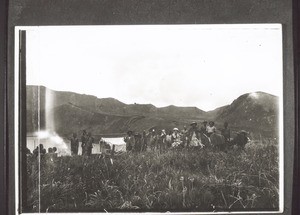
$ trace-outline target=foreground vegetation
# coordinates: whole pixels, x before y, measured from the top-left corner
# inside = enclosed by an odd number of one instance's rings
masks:
[[[278,210],[279,192],[278,148],[273,144],[250,144],[245,151],[232,150],[226,153],[209,149],[203,150],[182,149],[178,150],[172,150],[162,153],[148,151],[140,154],[124,153],[113,157],[96,155],[89,157],[76,156],[72,157],[59,157],[52,160],[44,157],[40,165],[40,181],[39,177],[39,166],[36,158],[28,158],[28,175],[27,182],[28,193],[27,200],[30,211],[52,212],[85,211],[149,211],[207,211]]]

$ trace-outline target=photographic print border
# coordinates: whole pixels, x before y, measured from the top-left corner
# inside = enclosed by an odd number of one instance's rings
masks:
[[[26,91],[26,77],[28,77],[26,71],[26,60],[25,56],[26,50],[26,39],[26,31],[31,31],[38,30],[39,26],[16,26],[15,29],[15,78],[15,92],[17,92],[15,98],[15,120],[15,129],[16,133],[15,138],[15,145],[19,147],[15,147],[15,154],[19,154],[15,158],[15,162],[17,164],[15,171],[15,179],[17,187],[16,192],[16,198],[15,200],[19,206],[16,210],[20,210],[26,201],[26,187],[22,187],[22,184],[26,184],[26,175],[23,174],[26,172],[26,158],[23,153],[26,151],[26,145],[21,143],[26,139],[26,121],[24,120],[26,116]],[[283,208],[284,197],[283,193],[284,187],[283,178],[284,174],[283,167],[284,163],[283,148],[283,109],[282,94],[279,98],[279,211],[259,210],[253,210],[222,212],[186,212],[186,214],[210,214],[221,213],[226,214],[230,213],[235,214],[256,214],[283,213]],[[255,25],[247,24],[243,25],[239,24],[232,24],[226,27],[230,29],[254,29],[261,28],[280,29],[280,35],[282,35],[282,26],[279,24],[270,24],[272,25],[260,24]],[[212,28],[227,28],[220,25],[200,25],[203,29]],[[83,30],[86,26],[75,26],[79,29]],[[179,211],[171,213],[175,214],[183,214]],[[90,212],[79,212],[83,214],[90,214]],[[158,214],[162,212],[150,212],[153,214]],[[69,26],[58,26],[64,28]],[[159,25],[161,27],[168,25]],[[26,209],[21,209],[22,211],[26,211]],[[181,25],[173,25],[179,27]],[[35,213],[27,213],[31,215]],[[94,28],[99,27],[95,25]],[[149,24],[148,27],[152,27]],[[55,25],[50,27],[56,27]],[[22,193],[19,196],[18,193]],[[62,212],[61,214],[67,214]]]
[[[118,1],[111,1],[111,4],[107,4],[103,1],[99,1],[95,6],[99,11],[103,12],[94,17],[97,11],[91,12],[88,16],[84,16],[84,12],[90,11],[83,6],[77,16],[74,11],[68,10],[67,14],[59,17],[60,11],[56,9],[60,7],[66,8],[66,4],[51,6],[50,2],[46,13],[42,7],[46,5],[31,5],[30,2],[25,5],[17,1],[10,4],[9,33],[9,40],[8,79],[9,83],[13,83],[14,77],[13,73],[14,69],[13,61],[14,53],[13,47],[14,43],[14,27],[20,25],[68,25],[125,24],[196,24],[247,23],[282,23],[283,29],[283,36],[284,92],[284,121],[285,132],[284,136],[285,144],[285,154],[293,155],[295,123],[294,114],[295,109],[294,96],[294,86],[292,50],[292,27],[290,9],[291,5],[291,1],[286,3],[277,2],[274,7],[274,1],[266,1],[263,6],[256,1],[250,1],[247,5],[244,1],[218,4],[214,1],[218,8],[225,8],[228,14],[214,15],[206,14],[201,17],[201,14],[188,15],[193,8],[199,9],[194,1],[178,1],[179,7],[171,9],[170,4],[175,1],[165,1],[170,3],[163,5],[157,1],[150,1],[146,3],[141,3],[144,9],[133,11],[127,6]],[[15,148],[14,147],[14,126],[12,122],[17,122],[12,111],[15,93],[13,84],[9,84],[8,89],[9,107],[8,111],[9,129],[9,148],[10,170],[13,166]],[[285,156],[285,184],[290,185],[285,187],[285,209],[284,214],[291,212],[291,197],[290,195],[291,191],[292,178],[290,174],[292,174],[293,160],[286,158],[291,156]],[[247,10],[248,14],[229,13],[238,8]],[[10,214],[13,213],[11,208],[16,204],[10,194]],[[270,13],[265,14],[262,8],[274,8]],[[282,14],[278,16],[273,15],[277,9],[282,9]],[[141,13],[149,10],[153,6],[153,14]],[[14,188],[14,183],[9,183],[10,193]],[[15,178],[13,171],[9,171],[9,177]],[[194,5],[186,9],[185,4],[189,4]],[[169,16],[165,14],[163,9],[169,12]],[[128,1],[128,3],[135,3],[138,1]],[[119,14],[116,19],[114,12]],[[261,16],[250,16],[259,14]],[[283,8],[281,4],[286,4]],[[114,11],[116,7],[119,11]],[[252,8],[252,11],[248,10]]]

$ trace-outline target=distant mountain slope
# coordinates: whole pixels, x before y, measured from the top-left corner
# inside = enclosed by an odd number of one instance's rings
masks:
[[[37,104],[37,99],[40,95],[40,105],[39,103],[41,109],[45,109],[48,104],[51,108],[70,103],[80,107],[83,107],[87,109],[92,111],[103,112],[118,113],[122,112],[122,109],[127,105],[117,100],[112,98],[107,98],[99,99],[95,96],[88,95],[75,93],[72,92],[56,91],[49,89],[43,86],[27,86],[27,109],[34,109]]]
[[[91,111],[83,109],[71,104],[63,104],[52,109],[48,111],[41,111],[40,120],[40,125],[42,130],[46,128],[49,130],[55,131],[59,134],[64,136],[72,134],[74,132],[78,132],[84,129],[94,132],[112,132],[112,131],[116,133],[124,131],[128,121],[130,121],[132,117],[121,116],[107,115],[99,113],[95,113]],[[27,132],[33,132],[37,130],[35,122],[31,120],[27,120]],[[34,116],[32,111],[27,111],[27,119],[32,119]]]
[[[56,107],[61,105],[70,103],[94,112],[110,114],[131,116],[133,115],[156,116],[165,116],[176,118],[186,117],[195,118],[202,117],[205,115],[205,111],[203,111],[195,107],[181,107],[171,106],[160,108],[158,108],[151,104],[126,104],[121,102],[116,99],[112,98],[98,98],[94,96],[81,94],[70,92],[54,91],[42,86],[27,86],[27,109],[32,110],[37,103],[36,99],[39,94],[40,96],[40,106],[43,110],[48,104],[52,107]],[[48,100],[45,99],[47,96]]]
[[[206,112],[206,116],[209,120],[210,119],[214,120],[220,113],[226,109],[229,105],[225,105],[225,106],[220,107],[210,111]]]
[[[128,123],[138,117],[119,116],[109,115],[99,113],[95,113],[69,104],[64,104],[53,109],[49,114],[53,116],[53,125],[49,125],[49,130],[54,130],[61,131],[62,135],[70,134],[73,132],[78,132],[85,129],[93,133],[121,133],[125,131],[130,127]]]
[[[52,109],[46,112],[42,110],[40,117],[40,125],[42,130],[45,129],[53,131],[64,137],[69,136],[74,132],[79,133],[84,129],[85,129],[93,134],[102,134],[125,133],[129,130],[132,130],[140,132],[153,128],[158,129],[165,129],[170,130],[175,127],[181,127],[189,122],[183,121],[171,120],[163,118],[139,116],[129,116],[111,115],[93,112],[76,106],[71,104],[63,104]],[[27,110],[27,132],[32,132],[37,131],[37,114],[32,112],[31,110]]]
[[[225,121],[229,122],[232,128],[261,132],[266,131],[272,134],[277,132],[278,114],[278,97],[262,92],[249,93],[240,96],[229,105],[224,106],[211,111],[206,112],[194,107],[179,107],[171,105],[166,107],[158,108],[151,104],[125,104],[113,98],[106,98],[100,99],[94,96],[80,94],[69,92],[64,92],[54,91],[43,87],[31,86],[27,86],[27,132],[37,131],[37,122],[39,118],[41,129],[47,125],[47,129],[52,129],[61,135],[69,135],[73,132],[78,132],[87,129],[95,134],[106,133],[122,133],[130,129],[140,132],[151,128],[164,129],[170,130],[175,127],[181,128],[192,121],[215,120],[219,129]]]
[[[194,107],[179,107],[172,105],[169,106],[160,108],[158,108],[159,115],[168,115],[174,117],[184,117],[186,118],[195,117],[199,118],[204,117],[206,116],[206,112],[199,109],[200,108]]]
[[[261,130],[276,130],[278,121],[279,107],[279,102],[278,97],[273,95],[262,92],[255,92],[242,95],[235,100],[229,105],[222,108],[217,112],[216,119],[218,121],[225,121],[229,122],[232,126],[241,126],[254,129]]]

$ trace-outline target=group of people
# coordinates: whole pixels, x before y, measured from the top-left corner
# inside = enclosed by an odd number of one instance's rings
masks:
[[[43,144],[39,144],[33,151],[31,154],[31,152],[27,147],[26,151],[27,149],[26,154],[29,155],[33,155],[34,157],[38,157],[39,153],[42,156],[46,154],[57,154],[57,148],[55,147],[50,147],[48,148],[48,152],[45,150],[47,149],[45,149]]]
[[[154,129],[149,129],[149,131],[144,131],[140,133],[129,130],[124,138],[124,142],[126,143],[126,151],[137,152],[141,152],[149,150],[162,152],[170,148],[183,148],[187,147],[202,148],[214,147],[213,148],[225,151],[235,145],[240,149],[244,149],[249,140],[247,136],[247,132],[243,130],[237,133],[236,137],[231,139],[231,131],[227,122],[225,122],[223,128],[217,130],[214,122],[203,121],[199,127],[197,122],[191,122],[189,129],[185,125],[181,131],[177,128],[174,128],[168,132],[164,129],[157,131]],[[80,143],[81,141],[82,155],[89,156],[92,154],[94,139],[91,133],[83,130],[81,137],[78,138],[76,133],[73,133],[70,139],[71,145],[71,155],[78,155]],[[39,155],[43,156],[46,154],[57,156],[57,147],[52,147],[48,148],[48,154],[42,143],[31,152],[28,148],[26,154],[36,157]],[[111,147],[107,143],[105,146]]]
[[[79,143],[80,141],[81,143],[82,151],[82,155],[89,156],[92,154],[92,150],[94,141],[94,139],[91,133],[92,132],[88,132],[85,130],[83,130],[80,140],[79,139],[76,133],[73,133],[73,134],[70,140],[71,142],[71,154],[74,155],[78,155]]]
[[[247,132],[243,131],[239,132],[237,136],[234,140],[231,140],[231,132],[227,122],[224,123],[224,127],[220,130],[220,134],[216,134],[217,129],[213,121],[208,122],[206,121],[202,121],[200,128],[196,122],[192,122],[189,129],[185,125],[181,131],[177,128],[173,128],[172,131],[166,132],[165,128],[157,132],[155,129],[151,129],[148,133],[145,131],[141,134],[137,132],[135,134],[133,131],[129,130],[124,138],[124,142],[126,143],[126,151],[130,151],[137,152],[146,151],[147,149],[160,151],[161,152],[169,148],[173,148],[196,147],[194,148],[213,147],[222,150],[229,149],[232,145],[236,145],[243,150],[248,141]]]
[[[124,138],[124,142],[126,143],[126,151],[139,152],[150,150],[162,152],[170,148],[186,148],[184,147],[206,148],[211,147],[225,151],[228,149],[233,147],[233,145],[237,145],[239,149],[244,149],[249,139],[247,136],[247,132],[243,130],[237,133],[236,138],[231,138],[231,131],[226,121],[222,129],[217,130],[214,122],[203,121],[199,127],[197,122],[191,122],[189,129],[185,125],[181,131],[177,128],[174,128],[168,132],[164,129],[157,131],[154,129],[149,129],[149,131],[144,131],[140,133],[129,130]],[[71,145],[71,155],[78,155],[79,148],[79,144],[81,141],[82,155],[89,156],[92,154],[94,139],[91,133],[83,130],[81,137],[79,139],[76,133],[73,133],[70,139]],[[40,145],[33,150],[32,155],[36,157],[40,154],[42,156],[46,154],[46,150],[41,143]],[[48,148],[48,154],[57,154],[57,147]],[[30,154],[30,150],[28,149]]]
[[[124,142],[126,143],[126,151],[139,152],[149,150],[162,152],[169,148],[176,148],[193,147],[197,148],[210,147],[214,147],[223,150],[232,147],[232,145],[236,145],[243,150],[248,140],[247,133],[246,131],[242,131],[237,134],[236,138],[231,139],[231,131],[228,125],[228,122],[225,122],[223,128],[217,130],[214,122],[203,121],[200,126],[196,122],[192,122],[189,129],[185,125],[181,131],[177,127],[168,132],[164,129],[157,131],[151,128],[148,132],[144,130],[142,133],[136,132],[129,130],[124,138]],[[89,131],[83,130],[81,137],[79,139],[75,132],[70,139],[71,143],[71,155],[78,155],[79,143],[81,141],[82,155],[89,156],[92,154],[94,139]],[[215,136],[221,136],[221,142],[220,144]]]

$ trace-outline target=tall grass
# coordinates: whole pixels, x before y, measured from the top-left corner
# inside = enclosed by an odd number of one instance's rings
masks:
[[[279,177],[278,164],[278,151],[276,146],[271,144],[265,145],[248,146],[245,151],[232,150],[226,153],[209,149],[196,150],[192,149],[169,150],[163,153],[149,151],[137,154],[131,153],[126,153],[113,157],[95,155],[91,157],[76,156],[72,157],[60,157],[52,160],[45,158],[41,161],[40,185],[38,179],[38,164],[36,159],[32,158],[28,159],[28,204],[33,212],[38,210],[50,212],[85,211],[221,211],[260,210],[278,210],[279,193],[278,186]],[[39,187],[41,200],[39,207]]]

